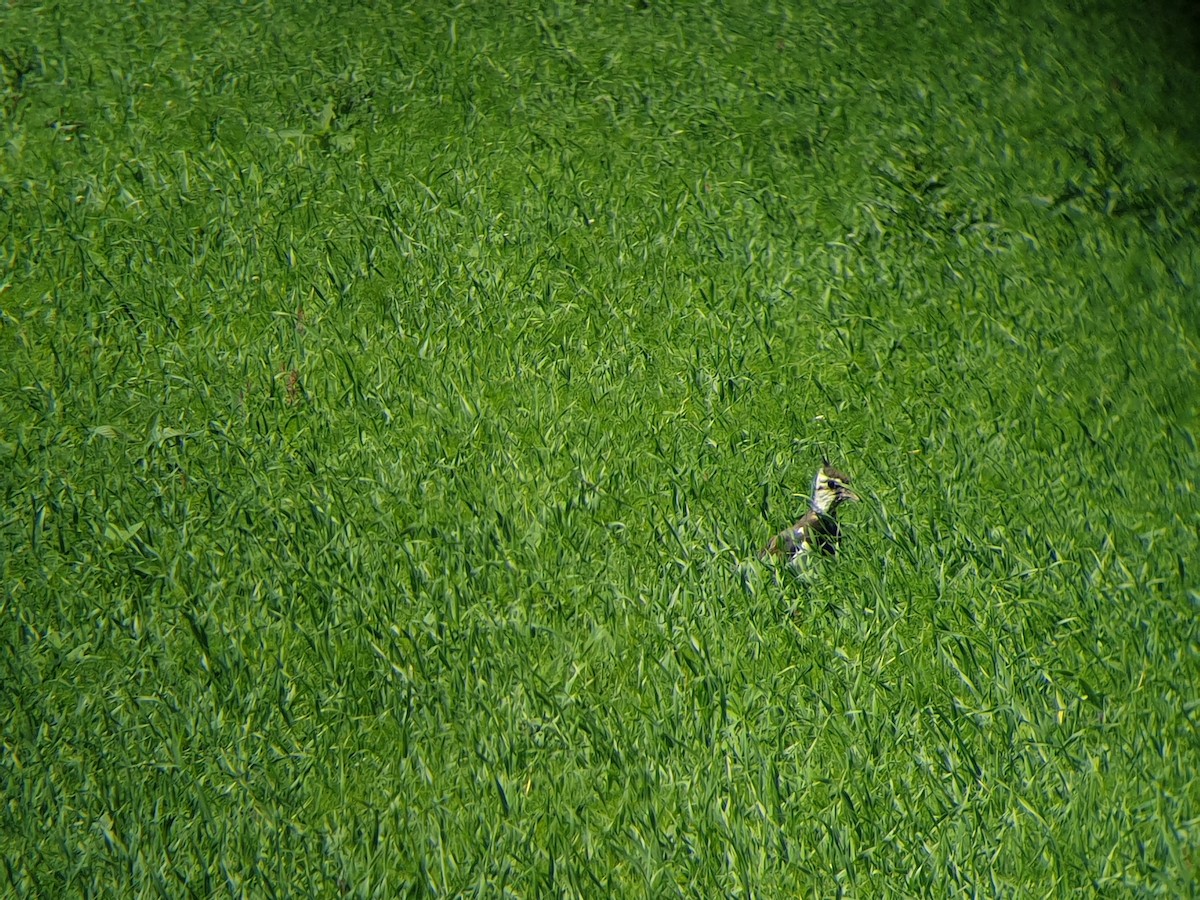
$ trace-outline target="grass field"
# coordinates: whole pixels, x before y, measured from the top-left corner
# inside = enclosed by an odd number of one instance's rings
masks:
[[[1186,896],[1200,893],[1200,72],[1194,21],[1113,4],[849,4],[841,2],[362,4],[285,1],[275,4],[5,4],[0,24],[0,894],[31,897],[336,896]],[[864,502],[845,508],[843,553],[806,580],[757,562],[757,548],[797,515],[823,454],[850,473]]]

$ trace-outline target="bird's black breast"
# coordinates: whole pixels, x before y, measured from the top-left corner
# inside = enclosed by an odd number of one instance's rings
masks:
[[[840,529],[836,520],[831,516],[823,515],[815,517],[815,521],[809,529],[809,543],[817,548],[820,552],[832,555],[836,554],[838,541],[840,537]]]

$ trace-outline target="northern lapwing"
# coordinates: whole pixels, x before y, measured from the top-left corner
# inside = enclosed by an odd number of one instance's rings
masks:
[[[789,562],[795,562],[802,556],[813,551],[828,555],[836,554],[840,532],[836,517],[837,508],[841,503],[861,499],[849,487],[850,478],[825,461],[814,478],[810,508],[794,525],[778,533],[759,554],[761,560],[773,556],[780,557]]]

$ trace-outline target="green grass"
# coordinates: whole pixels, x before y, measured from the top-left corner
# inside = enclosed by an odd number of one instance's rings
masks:
[[[1066,896],[1183,896],[1200,892],[1200,503],[1196,492],[1200,341],[1200,166],[1194,31],[1186,21],[1020,3],[862,8],[820,3],[308,5],[8,5],[0,14],[0,798],[0,886],[12,896]],[[865,502],[846,509],[844,553],[807,582],[757,563],[756,549],[794,516],[822,454],[850,472]]]

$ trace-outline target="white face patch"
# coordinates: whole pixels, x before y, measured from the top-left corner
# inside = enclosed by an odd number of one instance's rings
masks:
[[[812,492],[814,500],[821,491],[825,483],[826,479],[823,469],[817,471],[813,481]]]
[[[820,477],[814,483],[814,490],[812,506],[817,512],[826,513],[838,502],[838,494],[836,483]]]
[[[828,467],[822,467],[815,475],[813,485],[813,497],[810,506],[819,513],[827,514],[839,503],[845,499],[856,499],[856,495],[845,485],[845,476]]]

